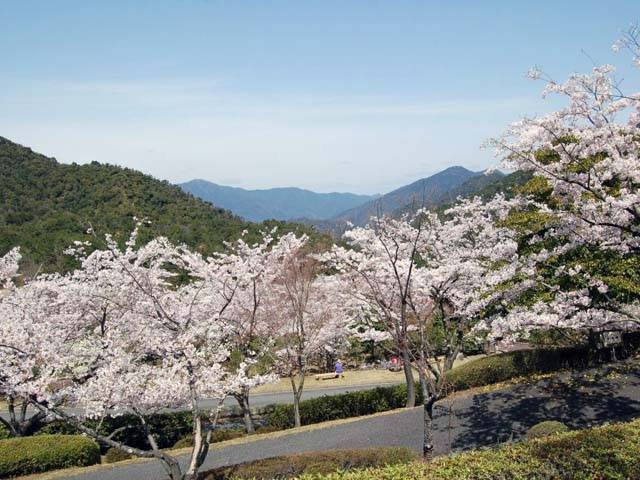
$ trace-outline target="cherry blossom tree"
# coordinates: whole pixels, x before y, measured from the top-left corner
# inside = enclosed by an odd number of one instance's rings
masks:
[[[225,317],[235,297],[236,287],[224,285],[227,266],[213,258],[206,259],[182,246],[175,247],[162,237],[136,249],[137,228],[123,249],[107,235],[107,249],[94,251],[85,257],[81,243],[73,249],[81,260],[81,268],[67,275],[43,276],[9,292],[0,302],[0,334],[3,339],[0,361],[0,387],[4,393],[29,399],[31,406],[50,417],[62,419],[99,442],[137,456],[160,459],[171,479],[194,479],[207,454],[211,435],[207,422],[216,423],[201,407],[202,399],[217,399],[220,405],[227,395],[258,384],[265,380],[260,376],[247,376],[246,364],[234,368],[230,362],[232,330]],[[145,421],[145,415],[167,408],[186,408],[192,412],[194,444],[187,470],[183,472],[177,460],[159,448]],[[132,412],[146,431],[150,449],[133,448],[86,425],[85,420]],[[2,271],[15,271],[14,265]]]
[[[7,288],[12,285],[12,282],[18,272],[19,266],[19,262],[21,258],[19,248],[14,248],[0,258],[0,288]]]
[[[497,335],[516,335],[523,330],[535,328],[578,328],[599,330],[609,328],[636,328],[640,321],[640,306],[632,288],[619,289],[632,270],[637,272],[640,241],[640,93],[626,93],[621,90],[612,65],[595,66],[590,74],[573,74],[564,82],[557,82],[538,69],[530,70],[529,77],[546,81],[544,95],[558,95],[566,99],[566,106],[548,115],[524,119],[512,125],[503,136],[492,142],[505,167],[531,172],[542,189],[547,189],[546,202],[538,210],[548,218],[538,236],[530,239],[530,243],[539,245],[530,256],[537,269],[538,284],[548,286],[545,296],[536,302],[516,308],[495,327]],[[637,26],[628,30],[614,46],[614,50],[630,50],[635,66],[640,69],[640,31]],[[613,275],[610,264],[618,264],[623,274]],[[587,263],[599,263],[597,268],[588,268]]]
[[[235,300],[228,316],[232,331],[232,356],[237,362],[245,365],[247,369],[246,375],[250,376],[258,371],[263,375],[265,380],[277,380],[275,373],[275,363],[272,359],[273,349],[279,333],[269,320],[268,297],[271,293],[273,280],[281,261],[282,242],[274,239],[273,232],[264,233],[260,242],[250,246],[242,238],[228,246],[229,252],[218,256],[220,261],[224,266],[227,276],[225,283],[236,286]],[[249,385],[245,386],[233,394],[242,411],[247,433],[252,434],[255,430],[250,405]]]
[[[31,415],[28,411],[28,400],[17,396],[3,387],[2,379],[11,374],[3,368],[0,372],[0,393],[6,400],[7,405],[8,419],[0,417],[0,421],[7,429],[10,436],[20,436],[28,434],[39,426],[45,420],[45,415],[39,412]],[[16,287],[14,281],[18,273],[21,256],[19,252],[19,248],[15,248],[0,258],[0,302],[7,301],[14,295]],[[11,354],[10,345],[0,341],[0,350],[4,353]]]
[[[299,237],[289,234],[281,238],[274,255],[280,261],[279,268],[274,277],[269,298],[269,314],[274,330],[279,331],[281,346],[275,353],[280,373],[289,377],[293,393],[294,421],[296,428],[301,425],[299,406],[310,359],[328,348],[332,348],[345,334],[340,298],[339,284],[334,276],[324,274],[321,270],[321,266],[314,256],[307,252],[308,240],[306,236]]]
[[[407,407],[415,406],[415,382],[411,365],[411,356],[408,338],[411,325],[409,302],[416,287],[415,273],[416,269],[415,261],[425,242],[425,222],[422,216],[417,217],[417,224],[412,223],[407,216],[397,220],[387,216],[379,218],[372,218],[370,224],[365,227],[348,230],[343,238],[355,248],[334,247],[331,253],[322,257],[342,274],[342,280],[347,284],[342,290],[352,292],[351,300],[348,304],[352,312],[351,317],[356,330],[364,328],[364,332],[359,333],[360,338],[392,339],[395,350],[402,357],[407,389]]]
[[[339,271],[348,291],[352,292],[351,310],[356,324],[370,328],[360,334],[381,338],[392,338],[403,354],[405,366],[418,370],[424,401],[424,428],[423,451],[425,459],[433,456],[433,405],[446,394],[446,375],[461,350],[463,339],[487,309],[501,302],[506,292],[499,287],[519,271],[517,247],[513,231],[500,224],[518,201],[506,201],[502,195],[485,204],[480,199],[464,200],[445,212],[445,220],[423,209],[412,217],[397,219],[386,217],[375,219],[370,226],[349,231],[345,236],[353,245],[353,250],[337,247],[324,258]],[[412,376],[408,379],[413,387]]]
[[[488,311],[501,311],[503,302],[514,293],[501,287],[523,271],[517,251],[516,233],[502,223],[513,209],[521,207],[520,199],[507,200],[500,194],[485,203],[479,198],[460,201],[445,212],[443,221],[432,216],[430,222],[431,236],[420,252],[418,280],[422,291],[419,295],[411,296],[409,304],[413,316],[417,321],[417,334],[409,337],[413,341],[412,352],[414,364],[419,373],[424,400],[424,430],[423,453],[425,458],[430,459],[433,454],[433,407],[435,402],[447,394],[447,374],[461,351],[464,339]],[[432,338],[434,328],[439,330],[438,338]],[[438,349],[443,357],[439,360]]]

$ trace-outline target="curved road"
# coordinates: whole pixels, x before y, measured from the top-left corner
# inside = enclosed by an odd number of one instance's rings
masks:
[[[573,428],[582,428],[609,421],[621,421],[640,416],[640,368],[635,368],[627,373],[597,376],[603,372],[591,371],[561,375],[534,383],[512,386],[493,392],[462,396],[451,400],[443,400],[436,405],[435,434],[438,454],[482,446],[490,446],[521,437],[531,425],[547,419],[561,420]],[[305,432],[292,433],[275,439],[251,441],[246,444],[213,449],[206,460],[205,469],[234,464],[250,460],[297,452],[346,448],[361,448],[373,446],[407,446],[420,452],[422,435],[421,408],[415,408],[385,415],[365,418],[348,423]],[[107,480],[142,479],[157,480],[165,478],[161,465],[155,461],[125,465],[115,465],[111,468],[67,477],[76,480]]]

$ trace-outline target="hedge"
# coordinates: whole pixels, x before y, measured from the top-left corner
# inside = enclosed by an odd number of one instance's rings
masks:
[[[39,435],[39,436],[15,438],[0,440],[0,478],[13,477],[63,468],[78,466],[89,466],[100,462],[100,450],[98,445],[90,439],[79,435]]]
[[[104,463],[110,464],[115,463],[133,458],[132,455],[127,453],[120,449],[114,447],[110,447],[106,452],[104,456]]]
[[[367,415],[403,407],[407,398],[406,384],[386,387],[379,387],[369,390],[364,390],[335,395],[321,397],[300,401],[300,408],[301,423],[304,425],[318,423],[326,421]],[[269,405],[265,410],[266,424],[277,429],[293,428],[294,421],[293,405],[286,405]],[[421,389],[417,388],[416,393],[417,402],[422,403]]]
[[[147,415],[145,419],[158,444],[159,448],[170,448],[181,438],[192,431],[192,416],[190,412],[172,412]],[[146,435],[138,417],[128,414],[115,417],[108,417],[103,420],[99,432],[107,435],[119,428],[129,426],[115,435],[113,439],[137,448],[146,449],[150,448]],[[79,434],[78,430],[63,421],[57,420],[46,425],[35,435],[66,434]],[[97,429],[98,421],[88,421],[87,426]],[[107,451],[108,447],[101,445],[103,454]]]
[[[601,359],[599,355],[591,349],[586,347],[554,348],[516,351],[494,355],[473,360],[451,370],[447,375],[447,380],[452,391],[456,391],[498,383],[517,377],[538,373],[546,373],[564,369],[578,369],[585,368],[596,363]]]
[[[546,420],[538,423],[532,427],[527,430],[526,437],[529,439],[534,439],[565,432],[570,429],[563,423],[558,421],[550,420]]]
[[[418,454],[407,447],[388,447],[384,448],[372,448],[315,452],[275,457],[246,463],[230,467],[220,468],[203,473],[201,480],[222,480],[241,479],[264,480],[293,478],[303,474],[328,474],[338,470],[343,471],[353,469],[372,467],[380,467],[405,463],[417,460]]]
[[[326,475],[302,475],[299,480],[394,480],[405,479],[430,480],[477,480],[484,479],[501,480],[548,479],[585,480],[590,479],[609,480],[640,479],[640,419],[629,423],[611,425],[580,431],[559,434],[549,437],[521,442],[495,449],[477,450],[448,457],[440,457],[430,463],[416,462],[381,468],[342,473],[338,472]]]

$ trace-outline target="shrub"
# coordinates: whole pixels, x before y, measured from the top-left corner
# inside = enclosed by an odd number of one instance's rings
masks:
[[[24,475],[75,466],[86,466],[100,463],[100,450],[97,444],[88,438],[81,436],[55,435],[39,435],[41,436],[15,438],[0,440],[0,477],[3,478]]]
[[[569,430],[567,426],[563,423],[558,421],[544,421],[535,425],[528,430],[526,435],[528,439],[540,438],[543,437],[559,433],[563,433]]]
[[[241,437],[245,435],[244,428],[217,428],[212,432],[211,441],[213,443],[220,442],[232,439]]]
[[[438,458],[431,463],[415,462],[381,468],[342,473],[338,472],[326,475],[303,475],[300,480],[394,480],[398,479],[435,480],[457,480],[486,479],[499,480],[522,479],[583,479],[640,479],[640,419],[629,423],[612,425],[581,431],[564,433],[544,438],[520,442],[496,449],[478,450],[451,456]]]
[[[386,448],[376,448],[314,452],[270,458],[246,463],[235,466],[216,469],[203,473],[203,480],[252,479],[258,480],[267,479],[284,479],[296,477],[302,474],[326,474],[340,470],[371,467],[379,467],[409,462],[417,459],[417,455],[413,450],[403,447],[390,447]]]
[[[117,448],[112,447],[107,450],[104,457],[104,463],[114,463],[118,462],[132,458],[131,455]]]
[[[367,415],[403,407],[407,398],[406,385],[397,385],[388,387],[379,387],[369,390],[364,390],[335,395],[318,397],[300,402],[301,423],[304,425],[318,423],[326,421]],[[282,429],[294,427],[293,405],[272,405],[266,408],[266,424],[271,427]],[[421,391],[418,387],[416,393],[418,403],[422,402]]]
[[[545,373],[559,370],[565,368],[585,368],[594,362],[593,351],[587,347],[574,347],[570,348],[527,350],[509,352],[473,360],[448,372],[447,379],[452,390],[456,391],[493,384],[520,376],[536,373]]]
[[[190,412],[171,412],[167,413],[161,413],[145,416],[146,421],[160,448],[170,448],[181,438],[192,431],[192,416]],[[115,417],[108,417],[103,420],[99,432],[105,434],[109,434],[119,428],[128,427],[114,435],[113,439],[136,448],[146,449],[150,448],[146,435],[138,417],[128,414]],[[78,430],[62,421],[54,421],[44,426],[37,434],[79,434]],[[98,421],[87,421],[87,427],[98,428]],[[103,453],[107,451],[108,447],[102,446]]]
[[[190,447],[193,447],[194,443],[193,435],[187,435],[175,442],[172,448],[174,449],[178,449]]]

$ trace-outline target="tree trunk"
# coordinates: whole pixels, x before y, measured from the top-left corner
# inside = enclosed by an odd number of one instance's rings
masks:
[[[437,398],[437,396],[430,393],[426,379],[422,378],[420,380],[424,399],[423,404],[423,421],[424,425],[423,436],[423,459],[430,462],[433,458],[434,452],[433,419],[433,408]]]
[[[300,382],[298,386],[296,386],[295,380],[294,376],[290,377],[293,391],[294,420],[294,427],[301,427],[300,407],[300,403],[304,382],[304,372],[300,376]]]
[[[42,412],[36,411],[31,417],[27,417],[28,411],[28,402],[23,400],[19,404],[15,397],[7,396],[6,400],[8,412],[8,419],[0,418],[0,423],[6,426],[9,432],[9,436],[14,437],[30,436],[42,427],[45,422],[46,417]],[[18,406],[18,412],[15,411]]]
[[[295,394],[294,395],[294,426],[297,427],[301,427],[300,409],[299,407],[300,399],[299,395]]]
[[[402,351],[403,366],[407,388],[407,395],[406,408],[411,408],[415,406],[416,397],[415,392],[415,382],[413,374],[413,370],[410,361],[410,357],[409,353],[406,349]]]
[[[433,418],[433,408],[435,401],[435,397],[430,397],[424,402],[423,409],[424,432],[423,435],[423,457],[425,461],[430,461],[433,459],[434,451]]]
[[[239,393],[234,395],[241,409],[245,426],[246,433],[250,435],[255,433],[255,429],[249,401],[249,391],[247,388],[243,388],[243,390]]]
[[[186,480],[190,478],[186,475],[182,475],[181,469],[176,459],[170,458],[172,459],[161,459],[169,476],[170,480]]]

